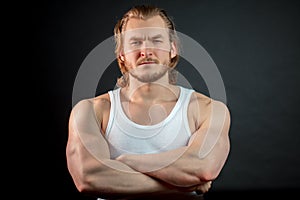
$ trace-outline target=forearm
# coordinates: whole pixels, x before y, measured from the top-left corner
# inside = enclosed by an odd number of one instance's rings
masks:
[[[129,199],[133,198],[134,199],[138,197],[140,198],[153,196],[154,197],[158,197],[161,195],[171,195],[169,194],[181,195],[195,191],[199,191],[203,193],[207,192],[210,187],[210,184],[204,184],[206,183],[194,185],[187,187],[181,187],[172,185],[158,179],[154,179],[150,176],[140,173],[136,171],[130,172],[131,171],[126,171],[112,170],[108,169],[107,171],[102,171],[101,176],[103,177],[103,181],[110,187],[102,189],[102,193],[101,193],[100,197],[107,198],[122,198]],[[109,192],[103,192],[108,191]]]
[[[187,149],[187,147],[182,147],[177,149],[160,153],[150,154],[123,154],[116,158],[116,160],[120,161],[135,170],[146,174],[151,172],[160,170],[171,164],[184,154]]]
[[[143,174],[132,169],[122,163],[118,161],[110,160],[105,160],[105,164],[101,164],[101,167],[91,172],[87,175],[91,181],[92,191],[100,191],[100,195],[111,198],[114,197],[121,197],[141,195],[149,194],[154,193],[162,193],[172,189],[166,184],[150,177],[150,176]]]
[[[192,146],[181,147],[177,149],[156,154],[132,155],[122,155],[116,159],[124,163],[134,169],[148,175],[164,181],[168,183],[173,185],[186,187],[191,186],[197,184],[202,184],[208,181],[214,180],[220,172],[223,166],[228,155],[229,149],[229,145],[228,138],[224,137],[221,137],[212,150],[206,157],[202,158],[199,157],[199,149]]]
[[[132,155],[122,155],[116,159],[123,162],[127,165],[136,170],[166,182],[173,185],[183,187],[187,187],[201,184],[206,182],[208,180],[201,180],[201,179],[196,172],[199,168],[199,160],[195,154],[193,155],[190,150],[186,147],[182,147],[177,149],[156,154]]]
[[[98,160],[89,155],[84,149],[81,149],[80,157],[78,152],[69,153],[67,157],[69,171],[73,178],[75,185],[80,192],[94,196],[106,198],[123,198],[128,196],[133,197],[133,196],[171,192],[175,192],[180,190],[180,188],[173,187],[161,181],[155,179],[149,176],[139,172],[129,167],[124,163],[114,160],[106,159]]]

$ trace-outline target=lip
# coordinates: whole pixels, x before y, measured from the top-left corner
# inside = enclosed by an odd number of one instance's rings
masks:
[[[156,64],[157,63],[153,61],[149,61],[147,62],[143,62],[138,65],[152,64]]]

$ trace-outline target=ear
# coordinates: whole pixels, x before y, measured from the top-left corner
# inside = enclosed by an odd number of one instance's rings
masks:
[[[174,42],[171,42],[171,58],[174,58],[177,54],[178,53],[177,48]]]
[[[120,53],[119,56],[119,57],[123,62],[125,60],[124,55]]]

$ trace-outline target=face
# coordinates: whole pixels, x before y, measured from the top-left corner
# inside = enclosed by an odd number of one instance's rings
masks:
[[[176,56],[175,45],[169,41],[169,32],[165,25],[165,23],[160,16],[155,16],[146,20],[131,18],[126,25],[125,30],[123,36],[123,51],[120,56],[124,61],[127,69],[130,75],[140,81],[146,83],[155,81],[159,79],[165,75],[169,68],[169,65],[171,58]]]

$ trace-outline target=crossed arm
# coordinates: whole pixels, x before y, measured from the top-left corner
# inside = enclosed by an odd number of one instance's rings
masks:
[[[136,155],[121,155],[116,159],[126,164],[136,170],[148,175],[159,179],[173,185],[184,187],[200,184],[216,179],[224,165],[229,152],[230,146],[228,134],[230,122],[230,116],[227,108],[222,102],[213,101],[211,105],[211,110],[210,114],[201,126],[193,135],[189,142],[188,146],[165,152],[156,154]]]
[[[216,178],[226,159],[229,148],[226,125],[217,141],[204,157],[200,160],[201,153],[200,148],[205,134],[199,134],[202,132],[208,132],[204,128],[194,133],[188,146],[159,154],[147,155],[124,155],[114,160],[110,158],[108,145],[99,130],[99,125],[97,122],[93,109],[93,103],[88,100],[84,100],[74,107],[70,116],[69,127],[69,137],[66,152],[68,169],[78,190],[81,192],[104,198],[112,198],[150,194],[178,192],[188,192],[197,190],[207,191],[210,185],[209,181]],[[176,158],[174,162],[165,167],[159,168],[158,163],[163,160],[169,161],[165,158]]]

